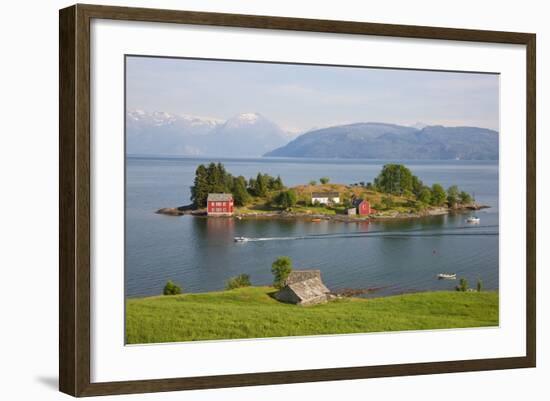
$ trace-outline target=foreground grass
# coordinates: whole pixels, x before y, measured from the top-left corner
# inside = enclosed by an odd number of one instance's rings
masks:
[[[494,292],[469,293],[449,292],[429,292],[370,299],[346,298],[319,305],[304,307],[280,303],[268,295],[275,290],[270,287],[249,287],[229,291],[144,298],[128,299],[126,303],[126,335],[128,344],[227,339],[353,333],[492,326],[498,325],[498,294]]]

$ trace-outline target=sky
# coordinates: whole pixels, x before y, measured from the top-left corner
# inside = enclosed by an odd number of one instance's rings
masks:
[[[453,126],[473,126],[499,130],[499,76],[495,74],[385,69],[374,68],[223,61],[129,56],[126,61],[126,96],[127,108],[207,117],[226,120],[240,113],[256,112],[271,120],[287,131],[302,132],[312,129],[357,122],[381,122],[405,125],[422,124]]]

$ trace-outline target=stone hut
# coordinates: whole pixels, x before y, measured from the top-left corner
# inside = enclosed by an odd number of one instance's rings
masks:
[[[298,270],[292,272],[285,281],[285,286],[274,295],[276,299],[282,302],[291,303],[304,306],[325,302],[329,299],[330,291],[323,283],[321,279],[321,275],[319,270]]]

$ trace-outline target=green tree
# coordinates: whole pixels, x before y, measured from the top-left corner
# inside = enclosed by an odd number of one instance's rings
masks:
[[[264,197],[267,195],[268,187],[268,180],[266,176],[260,173],[258,173],[255,182],[254,191],[255,195],[260,197]]]
[[[191,188],[191,200],[195,207],[205,207],[207,199],[208,194],[210,191],[210,187],[208,179],[208,172],[205,166],[201,164],[197,168],[195,174],[194,184]]]
[[[233,182],[233,187],[232,192],[235,204],[238,206],[244,206],[248,202],[250,197],[247,191],[246,186],[246,179],[240,175],[239,177],[235,178]]]
[[[319,180],[321,184],[328,184],[330,180],[328,177],[321,177]]]
[[[277,288],[282,288],[286,279],[292,271],[292,262],[290,258],[286,256],[281,256],[276,259],[272,264],[271,271],[274,276],[274,281],[273,285]]]
[[[481,279],[478,279],[477,284],[477,291],[480,292],[481,292],[483,288],[483,284]]]
[[[460,203],[463,204],[467,204],[465,205],[472,203],[472,198],[470,194],[464,191],[461,191],[459,195]]]
[[[412,193],[418,198],[420,194],[425,187],[423,183],[417,176],[413,175],[411,180],[412,182]]]
[[[309,185],[312,186],[313,186],[317,185],[317,181],[313,180],[311,180],[310,182],[309,180]]]
[[[250,276],[247,274],[241,274],[239,275],[231,278],[227,281],[226,285],[226,289],[229,290],[237,288],[239,288],[251,286]]]
[[[436,183],[437,184],[433,184],[431,189],[432,195],[431,200],[431,204],[435,206],[441,206],[445,203],[447,196],[447,195],[444,189],[441,185]]]
[[[459,282],[459,285],[455,287],[456,291],[462,292],[466,292],[468,289],[468,282],[465,278],[461,278]]]
[[[419,193],[417,197],[418,200],[424,204],[428,205],[429,204],[431,203],[432,195],[431,191],[429,187],[423,187],[421,191]]]
[[[284,209],[287,209],[296,205],[297,200],[297,196],[294,190],[288,190],[286,191],[282,191],[276,196],[275,200],[276,204]]]
[[[413,192],[413,176],[410,170],[403,165],[397,164],[387,164],[383,166],[382,170],[374,181],[376,188],[382,192],[401,195],[406,191]]]
[[[447,190],[447,202],[449,206],[450,207],[454,207],[459,201],[459,190],[457,186],[455,185],[451,185]]]
[[[270,189],[277,191],[277,190],[281,190],[284,188],[284,184],[279,174],[275,179],[272,180],[270,187]]]
[[[171,280],[169,280],[166,284],[163,290],[163,294],[166,295],[177,295],[182,293],[182,288]]]

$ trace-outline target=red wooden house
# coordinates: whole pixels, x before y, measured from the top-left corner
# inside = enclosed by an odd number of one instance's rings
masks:
[[[357,209],[357,214],[360,215],[369,215],[375,212],[373,210],[371,207],[370,203],[366,200],[360,198],[353,200],[353,204]]]
[[[233,198],[231,194],[221,193],[209,193],[207,199],[207,215],[213,215],[228,216],[233,214],[234,204]]]

